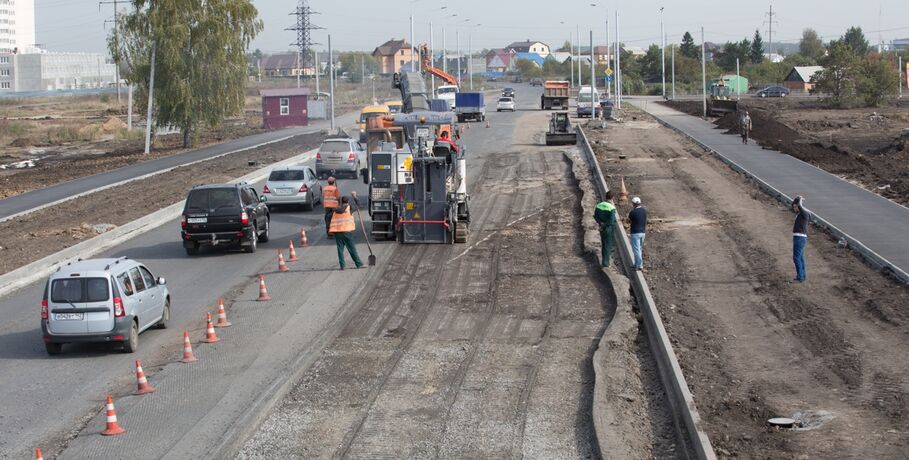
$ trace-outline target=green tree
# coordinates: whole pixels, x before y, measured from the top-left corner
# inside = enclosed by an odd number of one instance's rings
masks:
[[[807,28],[803,30],[803,34],[799,44],[799,54],[815,62],[823,56],[825,51],[823,43],[814,29]]]
[[[572,50],[572,46],[571,42],[566,40],[561,47],[556,50],[556,51],[561,52],[569,52]]]
[[[861,27],[850,27],[841,39],[847,46],[849,46],[858,57],[864,57],[869,51],[869,44],[864,35]]]
[[[660,78],[662,71],[661,50],[658,45],[652,44],[648,49],[645,55],[640,60],[640,77],[645,81],[651,81]]]
[[[155,54],[154,119],[157,126],[176,126],[182,130],[185,147],[191,147],[193,138],[200,127],[215,127],[227,117],[239,113],[245,105],[245,84],[247,76],[247,49],[250,42],[264,27],[251,0],[133,0],[134,12],[121,16],[117,33],[112,31],[108,39],[108,47],[116,63],[125,69],[123,76],[129,82],[137,85],[140,104],[147,99],[152,54]]]
[[[361,52],[343,52],[338,57],[340,68],[338,71],[342,75],[346,73],[349,82],[354,83],[360,83],[364,81],[365,77],[378,72],[379,65],[378,60],[369,53]]]
[[[755,30],[755,34],[751,43],[749,59],[752,64],[758,64],[762,62],[764,57],[764,47],[761,34],[760,34],[759,30]]]
[[[700,52],[694,42],[692,35],[686,31],[683,36],[681,44],[679,50],[681,55],[690,58],[696,59],[700,59]]]
[[[841,41],[834,41],[828,49],[828,54],[823,63],[824,69],[815,76],[816,82],[815,91],[826,94],[829,100],[834,106],[841,107],[851,102],[855,96],[855,89],[859,74],[858,66],[859,62],[852,48]]]
[[[516,60],[515,65],[516,70],[520,73],[523,78],[527,78],[542,77],[543,73],[541,68],[533,61],[526,59],[522,59],[520,58]]]
[[[748,39],[744,39],[740,42],[726,42],[715,58],[716,63],[725,70],[733,72],[736,68],[736,62],[739,61],[740,65],[750,61],[751,43]]]
[[[860,77],[858,81],[857,88],[858,94],[868,106],[877,107],[884,101],[886,97],[895,94],[899,85],[898,78],[899,73],[892,72],[895,64],[891,59],[879,54],[874,54],[866,58],[862,63],[860,67]]]

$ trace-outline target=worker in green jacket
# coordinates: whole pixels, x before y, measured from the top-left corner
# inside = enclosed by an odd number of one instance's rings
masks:
[[[612,192],[607,190],[605,200],[597,204],[594,215],[594,219],[598,224],[600,228],[602,255],[602,266],[605,267],[609,266],[609,262],[612,250],[616,218],[616,208],[611,201],[612,199]]]

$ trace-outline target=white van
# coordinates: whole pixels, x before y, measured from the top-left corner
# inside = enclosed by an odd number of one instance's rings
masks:
[[[456,107],[455,102],[455,94],[459,92],[458,86],[452,85],[445,85],[439,86],[436,90],[436,98],[439,99],[446,100],[452,110]]]
[[[50,276],[45,288],[41,306],[41,326],[47,353],[51,355],[60,354],[63,344],[79,342],[112,342],[122,344],[124,352],[133,353],[138,349],[138,334],[151,327],[165,328],[170,316],[170,297],[164,278],[155,278],[151,271],[141,263],[123,257],[115,259],[95,259],[80,261],[66,265]]]
[[[600,115],[600,108],[599,106],[600,102],[599,93],[590,86],[581,86],[577,98],[577,116],[582,117],[586,116],[590,118],[593,114],[593,107],[596,107],[597,115]]]

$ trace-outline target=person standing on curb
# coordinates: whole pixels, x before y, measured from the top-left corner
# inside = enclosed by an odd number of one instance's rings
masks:
[[[744,113],[740,120],[740,131],[742,139],[743,144],[748,144],[748,140],[753,126],[752,124],[752,120],[748,111],[744,111]]]
[[[346,247],[357,268],[362,268],[363,264],[358,254],[354,240],[354,232],[356,228],[354,218],[351,212],[348,196],[341,197],[340,206],[335,210],[330,222],[329,233],[334,235],[336,243],[340,267],[340,270],[344,270],[346,266],[344,252]]]
[[[628,216],[631,224],[630,233],[631,244],[634,256],[634,268],[639,271],[643,271],[643,261],[642,252],[646,232],[647,214],[646,210],[642,205],[641,198],[636,196],[631,199],[633,207]]]
[[[326,230],[330,239],[334,236],[329,232],[332,216],[339,205],[341,194],[339,189],[335,184],[336,181],[334,177],[329,177],[327,181],[328,185],[323,188],[322,193],[322,198],[325,215],[325,220]]]
[[[610,259],[614,238],[616,208],[612,202],[612,191],[606,191],[605,200],[597,204],[594,215],[595,221],[599,224],[601,240],[602,260],[602,267],[608,267],[610,263]]]
[[[802,284],[806,279],[806,267],[804,255],[804,251],[807,244],[807,239],[808,225],[811,219],[811,213],[804,208],[804,200],[802,196],[796,196],[791,205],[793,211],[797,213],[793,228],[793,257],[796,273],[795,281]]]

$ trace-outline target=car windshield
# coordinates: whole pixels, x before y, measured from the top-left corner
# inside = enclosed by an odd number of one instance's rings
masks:
[[[346,142],[324,142],[320,148],[320,152],[347,152],[351,151],[349,143],[345,141]]]
[[[187,209],[196,209],[203,210],[223,208],[224,207],[237,206],[239,201],[235,189],[202,189],[192,191],[187,201]]]
[[[71,278],[54,280],[51,289],[51,300],[55,303],[70,303],[101,302],[109,299],[109,285],[106,278]]]
[[[512,98],[508,97],[503,97],[498,99],[499,102],[512,102]]]
[[[379,112],[371,112],[369,113],[361,113],[360,120],[361,123],[366,123],[369,119],[384,115],[383,113]]]
[[[438,88],[437,93],[440,94],[457,93],[457,88],[453,87],[447,87],[449,88],[442,87],[444,88]]]
[[[305,178],[305,174],[303,170],[275,170],[277,171],[272,171],[269,177],[268,181],[303,181]]]
[[[592,97],[591,93],[587,92],[589,93],[580,93],[578,96],[578,102],[591,102]]]

